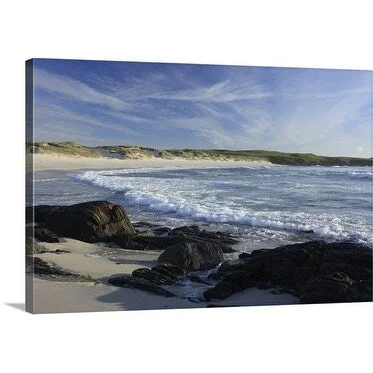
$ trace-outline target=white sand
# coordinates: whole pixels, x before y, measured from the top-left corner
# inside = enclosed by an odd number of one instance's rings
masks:
[[[72,239],[66,239],[66,242],[58,243],[41,243],[48,250],[54,250],[59,249],[72,251],[68,253],[57,254],[53,253],[45,253],[34,255],[46,261],[50,261],[67,270],[96,278],[100,278],[120,273],[131,274],[135,269],[143,267],[151,268],[156,265],[158,257],[160,253],[144,251],[139,251],[121,250],[124,254],[127,263],[119,264],[94,254],[101,248],[97,245],[84,242]]]
[[[95,244],[91,244],[71,239],[63,243],[43,243],[43,246],[49,250],[63,249],[72,251],[68,253],[57,254],[53,253],[45,253],[36,255],[44,260],[53,262],[65,269],[98,278],[102,283],[94,284],[51,281],[37,278],[33,278],[34,292],[34,313],[82,312],[128,310],[170,309],[183,308],[196,308],[205,307],[209,304],[240,306],[263,305],[298,304],[298,299],[288,294],[271,294],[270,290],[248,289],[229,298],[221,301],[195,303],[185,299],[164,297],[150,294],[144,291],[132,289],[115,287],[107,284],[107,277],[118,274],[130,274],[134,270],[141,267],[146,267],[150,268],[155,265],[159,254],[155,252],[129,251],[123,251],[125,256],[123,264],[119,264],[94,254],[100,247]],[[176,288],[169,287],[175,294],[179,293]]]
[[[187,300],[176,298],[169,298],[153,295],[147,292],[133,289],[116,287],[104,284],[77,283],[48,281],[34,278],[34,313],[83,312],[106,311],[135,310],[187,308],[199,307],[198,305]]]
[[[126,159],[104,158],[73,157],[44,154],[35,154],[26,156],[27,164],[29,170],[31,170],[31,158],[33,155],[34,171],[51,170],[69,170],[92,169],[109,169],[132,168],[141,168],[173,166],[186,167],[234,167],[267,165],[271,165],[271,163],[264,161],[252,161],[248,162],[240,161],[224,161],[202,160],[190,160],[178,159],[168,160],[156,158],[151,159],[137,160]]]
[[[48,281],[34,278],[34,313],[84,312],[105,311],[138,310],[165,309],[190,308],[203,308],[210,304],[228,306],[248,306],[271,305],[298,304],[298,299],[288,294],[279,294],[275,295],[271,294],[269,290],[262,290],[251,288],[239,293],[235,294],[227,299],[220,301],[216,301],[196,303],[191,302],[185,299],[176,298],[167,298],[155,295],[139,290],[115,287],[103,284],[77,283]]]

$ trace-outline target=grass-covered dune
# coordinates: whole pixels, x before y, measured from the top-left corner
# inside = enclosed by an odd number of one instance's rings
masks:
[[[66,142],[52,142],[28,143],[26,145],[26,153],[52,154],[66,156],[92,157],[97,158],[104,156],[99,151],[94,148],[87,147],[76,143],[71,141]]]
[[[89,147],[68,141],[70,142],[52,142],[26,143],[26,150],[28,153],[51,154],[76,157],[106,158],[133,159],[148,159],[152,158],[171,159],[204,160],[235,161],[256,161],[263,160],[274,164],[299,166],[304,165],[316,165],[331,166],[335,165],[344,166],[372,166],[372,158],[331,157],[325,156],[321,156],[310,153],[287,153],[275,151],[259,150],[231,150],[209,149],[197,150],[199,149],[156,149],[139,146],[121,145],[111,146]]]

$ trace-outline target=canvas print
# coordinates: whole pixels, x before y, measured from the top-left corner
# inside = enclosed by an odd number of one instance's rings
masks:
[[[372,71],[160,63],[33,59],[26,62],[26,305],[27,311],[35,313],[193,308],[359,302],[372,302]]]

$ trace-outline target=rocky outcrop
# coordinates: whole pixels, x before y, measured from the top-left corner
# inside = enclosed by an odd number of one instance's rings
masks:
[[[26,230],[26,235],[31,237],[33,236],[36,240],[40,242],[55,243],[65,242],[66,240],[58,236],[57,235],[46,228],[41,226],[35,226],[33,227],[27,227]]]
[[[87,242],[112,241],[119,237],[130,237],[134,235],[135,231],[131,224],[125,209],[121,206],[105,201],[95,201],[66,206],[34,206],[35,216],[35,222],[44,224],[46,228],[58,235],[65,237],[69,237]]]
[[[114,286],[127,288],[131,288],[143,290],[151,293],[157,295],[159,295],[170,298],[175,296],[174,294],[151,282],[143,278],[137,278],[130,275],[119,275],[121,276],[116,276],[108,279],[108,283]]]
[[[183,241],[183,242],[170,246],[159,256],[158,261],[160,263],[169,263],[178,266],[188,272],[214,267],[224,260],[223,252],[219,246],[209,242],[189,241]]]
[[[319,303],[342,302],[347,302],[363,300],[371,301],[371,293],[369,297],[360,299],[359,293],[357,287],[355,290],[355,281],[345,274],[338,272],[334,272],[327,275],[319,275],[314,277],[303,285],[300,290],[301,296],[300,303]],[[365,296],[369,294],[361,294]]]
[[[217,283],[214,287],[209,289],[205,291],[203,295],[206,300],[217,299],[225,299],[236,293],[241,291],[242,290],[238,284],[236,282],[223,280],[223,281]]]
[[[157,266],[151,268],[151,270],[165,275],[171,278],[175,278],[176,279],[178,277],[183,276],[187,273],[184,269],[172,264],[168,263],[158,263]]]
[[[198,244],[204,244],[202,243],[212,244],[217,247],[220,247],[223,253],[231,253],[235,251],[231,246],[238,242],[228,234],[220,232],[209,232],[202,230],[200,230],[198,226],[184,226],[186,227],[176,228],[172,230],[166,227],[157,228],[151,227],[149,231],[138,233],[129,239],[125,237],[123,238],[118,238],[116,243],[124,249],[137,250],[148,250],[152,251],[163,250],[173,245],[187,242],[195,242]],[[145,226],[145,222],[141,222],[143,227]],[[165,235],[167,230],[171,230]],[[135,224],[138,226],[139,222]]]
[[[235,251],[231,246],[239,242],[230,235],[230,234],[217,231],[217,232],[203,230],[202,231],[198,225],[192,225],[190,226],[184,226],[173,229],[168,233],[168,237],[172,237],[187,238],[191,241],[200,242],[208,242],[220,247],[223,253],[231,253]]]
[[[142,233],[141,234],[137,234],[129,239],[127,237],[119,238],[115,241],[119,246],[125,249],[132,250],[157,251],[163,251],[168,247],[176,244],[180,242],[185,240],[184,238],[176,237],[161,237],[146,235]]]
[[[38,257],[30,257],[29,255],[26,259],[26,272],[31,273],[39,277],[48,278],[49,280],[62,281],[87,282],[95,282],[96,280],[91,277],[71,272],[64,269],[51,262],[47,262]]]
[[[270,284],[299,297],[301,303],[318,303],[341,302],[372,301],[372,249],[359,244],[345,243],[328,243],[321,241],[316,241],[300,244],[288,245],[269,250],[255,250],[250,254],[240,255],[240,259],[222,263],[217,273],[210,275],[219,281],[214,288],[208,289],[204,295],[205,299],[223,299],[220,297],[226,297],[235,290],[236,292],[249,287],[259,287],[263,284]],[[232,281],[239,287],[232,287]]]
[[[140,268],[133,271],[132,274],[133,277],[140,278],[144,279],[156,284],[161,285],[172,285],[176,283],[177,281],[176,279],[168,276],[164,274],[151,270],[147,268]]]
[[[221,232],[219,231],[215,232],[203,230],[202,231],[198,225],[192,225],[190,226],[184,226],[173,229],[168,233],[168,236],[174,236],[194,238],[202,240],[206,240],[213,243],[221,245],[223,252],[231,252],[235,251],[228,246],[236,244],[240,241],[233,238],[230,234]]]

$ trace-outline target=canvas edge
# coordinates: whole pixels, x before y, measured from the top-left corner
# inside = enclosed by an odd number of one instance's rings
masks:
[[[34,96],[33,77],[34,59],[25,61],[25,131],[26,144],[33,141],[34,136]],[[25,154],[25,174],[26,206],[33,205],[33,185],[34,177],[33,156]],[[34,313],[34,296],[33,275],[27,274],[27,260],[25,266],[25,310],[30,313]],[[25,235],[25,257],[26,255],[26,245],[27,235]],[[32,209],[32,221],[34,221],[33,217],[34,213]],[[26,215],[26,208],[25,213]]]

